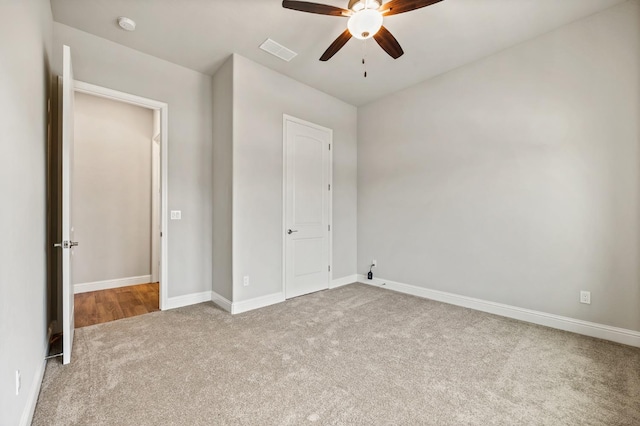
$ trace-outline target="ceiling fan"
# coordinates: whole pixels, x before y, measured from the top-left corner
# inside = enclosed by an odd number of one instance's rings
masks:
[[[321,57],[319,61],[327,61],[332,57],[353,37],[363,40],[373,38],[385,52],[395,59],[399,58],[404,52],[395,37],[382,25],[384,17],[407,12],[437,3],[443,0],[391,0],[385,3],[381,0],[349,0],[348,9],[344,9],[329,5],[300,1],[284,0],[282,4],[283,8],[318,14],[343,17],[348,17],[347,29],[331,44]]]

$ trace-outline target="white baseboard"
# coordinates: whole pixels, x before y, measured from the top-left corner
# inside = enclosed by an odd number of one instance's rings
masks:
[[[346,276],[341,278],[335,279],[332,280],[329,286],[329,289],[331,289],[339,287],[357,282],[359,278],[357,274],[353,274],[353,275]]]
[[[206,302],[212,300],[212,291],[206,291],[204,292],[196,293],[180,296],[167,298],[166,305],[164,308],[166,310],[173,309],[196,304]]]
[[[238,302],[232,302],[220,295],[214,292],[212,292],[211,300],[223,309],[233,314],[238,314],[261,308],[275,304],[280,303],[285,301],[285,295],[281,292],[255,298]],[[333,280],[328,287],[331,289],[358,282],[358,277],[357,273],[352,275]]]
[[[19,424],[21,426],[27,426],[31,425],[43,379],[46,367],[48,351],[48,339],[46,340],[42,354],[42,362],[40,362],[35,372],[30,391],[27,397],[25,406]]]
[[[231,314],[237,314],[260,308],[268,306],[285,301],[285,296],[283,292],[281,292],[272,294],[238,302],[233,302],[231,305]]]
[[[232,312],[232,302],[217,293],[212,291],[211,294],[211,301],[213,302],[224,310],[228,312]]]
[[[74,284],[74,290],[75,294],[123,287],[141,284],[151,283],[151,275],[145,275],[143,276],[129,277],[117,279],[84,283]]]
[[[359,275],[358,282],[446,303],[532,323],[584,335],[603,339],[636,347],[640,347],[640,332],[576,319],[517,307],[513,306],[459,295],[397,282],[376,278],[369,280],[363,275]]]

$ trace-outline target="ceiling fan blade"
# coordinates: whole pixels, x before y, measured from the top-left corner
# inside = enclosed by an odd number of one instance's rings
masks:
[[[328,61],[332,57],[350,40],[352,36],[348,29],[347,29],[334,41],[324,53],[320,59],[320,61]]]
[[[431,5],[439,2],[443,0],[392,0],[382,5],[378,10],[385,16],[388,16],[407,12]]]
[[[386,52],[392,57],[396,59],[403,55],[404,51],[394,36],[383,26],[380,29],[373,37],[380,46]]]
[[[348,10],[328,5],[299,1],[283,0],[282,5],[285,8],[305,12],[334,16],[349,16],[353,13]]]

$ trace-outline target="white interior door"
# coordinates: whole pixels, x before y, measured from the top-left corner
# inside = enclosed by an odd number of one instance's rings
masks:
[[[332,131],[285,115],[284,122],[284,217],[285,233],[284,251],[285,297],[291,298],[328,288],[331,276],[330,267],[331,263],[330,252],[331,191],[331,151]]]
[[[63,341],[63,364],[70,364],[73,343],[74,329],[74,292],[71,274],[71,266],[74,248],[77,244],[74,240],[74,231],[71,213],[73,161],[74,121],[74,82],[72,69],[70,48],[66,44],[63,48],[63,67],[62,86],[59,91],[62,95],[62,138],[61,142],[62,154],[62,212],[61,217],[62,241],[60,245],[62,252],[62,296],[63,314],[62,319]]]

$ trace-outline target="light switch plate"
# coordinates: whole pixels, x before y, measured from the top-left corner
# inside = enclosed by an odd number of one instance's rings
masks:
[[[171,220],[181,220],[181,211],[177,210],[173,210],[170,212],[170,216]]]

